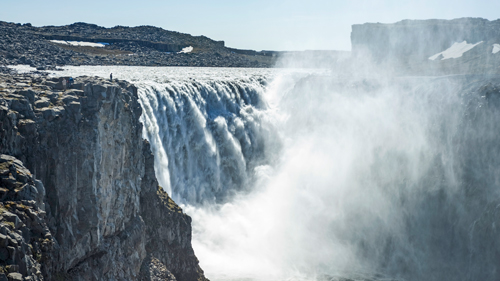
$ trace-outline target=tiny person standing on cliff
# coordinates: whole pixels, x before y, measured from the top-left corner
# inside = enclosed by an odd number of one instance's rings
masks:
[[[110,77],[110,81],[114,80],[113,79],[113,76],[111,72]]]

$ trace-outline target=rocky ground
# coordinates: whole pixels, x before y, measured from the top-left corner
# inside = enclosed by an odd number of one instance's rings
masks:
[[[91,24],[79,23],[63,26],[32,27],[29,23],[24,25],[4,22],[0,22],[0,65],[28,64],[41,69],[49,66],[74,65],[121,65],[144,66],[188,66],[233,67],[272,67],[277,59],[269,53],[233,49],[225,47],[223,41],[215,41],[203,36],[195,36],[166,30],[150,26],[130,27],[117,26],[113,28],[106,28]],[[105,48],[93,47],[71,46],[50,42],[55,39],[73,41],[99,42],[110,43]],[[183,48],[191,46],[195,49],[190,53],[177,53]]]
[[[62,79],[36,75],[16,75],[3,68],[4,73],[0,73],[0,246],[0,280],[206,280],[191,247],[191,220],[158,185],[154,173],[154,160],[147,142],[142,140],[142,126],[138,119],[141,113],[135,86],[123,81],[109,81],[88,77],[78,77],[69,89],[63,88]]]

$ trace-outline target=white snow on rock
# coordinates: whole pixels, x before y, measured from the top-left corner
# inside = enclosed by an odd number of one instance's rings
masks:
[[[484,41],[481,41],[475,44],[469,44],[465,41],[464,41],[460,43],[455,43],[449,48],[442,52],[436,54],[430,57],[429,56],[429,60],[435,60],[442,55],[441,61],[442,60],[453,58],[457,58],[461,57],[464,53],[470,50],[476,46],[482,43]]]
[[[88,42],[74,41],[53,40],[52,40],[49,40],[54,43],[67,45],[76,46],[80,46],[97,47],[105,47],[105,44],[99,43]]]
[[[183,48],[181,51],[177,52],[179,53],[189,53],[193,51],[193,47],[191,46]]]
[[[493,44],[493,48],[492,53],[495,54],[499,52],[500,52],[500,44]]]

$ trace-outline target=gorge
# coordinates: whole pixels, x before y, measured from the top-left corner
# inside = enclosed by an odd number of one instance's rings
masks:
[[[470,38],[458,37],[437,47],[418,49],[419,67],[397,69],[409,63],[377,61],[376,51],[366,58],[360,49],[327,68],[320,57],[309,57],[309,63],[323,68],[294,69],[141,67],[137,66],[64,66],[62,70],[41,72],[27,66],[17,66],[18,74],[4,72],[0,77],[0,129],[1,223],[0,278],[15,280],[218,280],[497,280],[500,249],[497,234],[499,200],[500,140],[500,86],[495,54],[488,48],[488,67],[449,68],[449,61],[459,66],[470,59],[468,51],[456,59],[432,61],[430,57]],[[65,90],[61,80],[73,76],[75,83]],[[396,56],[398,44],[386,55],[399,60],[408,56]],[[484,39],[492,49],[498,43],[494,37]],[[353,38],[363,37],[359,26],[353,29]],[[391,28],[368,23],[364,28]],[[378,51],[380,42],[365,45]]]

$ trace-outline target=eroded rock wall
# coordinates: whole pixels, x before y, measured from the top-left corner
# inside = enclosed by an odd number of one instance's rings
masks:
[[[154,159],[147,142],[143,149],[145,157],[145,174],[143,178],[141,192],[141,215],[146,223],[147,239],[146,247],[149,257],[144,261],[143,270],[143,281],[150,280],[146,276],[154,276],[152,265],[156,264],[156,267],[163,265],[166,269],[180,281],[185,280],[197,280],[202,281],[206,280],[201,269],[198,264],[198,261],[191,246],[191,220],[163,189],[159,186],[155,176],[154,168]],[[170,224],[159,224],[156,222],[165,220],[170,222]]]
[[[138,280],[141,267],[146,257],[156,257],[167,266],[178,280],[200,280],[204,278],[191,246],[190,218],[172,201],[175,211],[163,206],[154,173],[149,148],[142,139],[142,126],[139,121],[141,109],[137,99],[137,89],[127,82],[112,82],[101,79],[88,77],[77,78],[70,89],[64,89],[60,78],[49,78],[29,76],[11,76],[5,75],[0,77],[0,153],[15,157],[31,171],[34,179],[43,183],[45,195],[41,199],[31,198],[33,206],[47,213],[43,220],[50,231],[51,249],[40,254],[40,275],[35,275],[42,280]],[[151,247],[162,243],[169,232],[178,235],[168,245]],[[19,197],[4,197],[2,202],[22,202]],[[16,259],[0,260],[3,266],[15,265]],[[164,233],[152,233],[153,228],[168,230]],[[26,272],[18,271],[25,277],[36,277]]]
[[[29,170],[25,168],[22,162],[11,156],[0,154],[0,200],[0,280],[23,280],[43,280],[41,264],[49,257],[54,245],[54,241],[47,224],[43,200],[45,192],[43,185],[40,181],[35,180]]]

